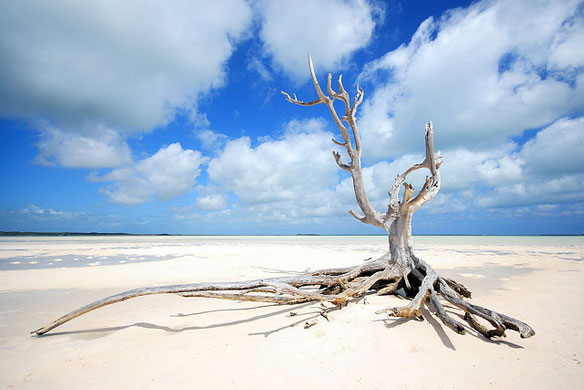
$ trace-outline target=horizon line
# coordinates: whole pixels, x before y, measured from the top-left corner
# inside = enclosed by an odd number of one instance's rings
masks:
[[[0,236],[189,236],[198,237],[196,236],[237,237],[253,236],[262,237],[275,237],[280,236],[284,237],[309,236],[321,236],[325,237],[330,236],[387,236],[387,234],[366,234],[344,233],[332,234],[334,233],[307,233],[285,234],[217,234],[171,233],[137,233],[115,232],[70,232],[66,231],[60,232],[44,232],[22,231],[0,231]],[[446,233],[439,233],[435,234],[413,234],[413,236],[487,236],[530,237],[555,236],[584,236],[584,233],[575,233],[571,234],[553,233],[529,234],[468,234]]]

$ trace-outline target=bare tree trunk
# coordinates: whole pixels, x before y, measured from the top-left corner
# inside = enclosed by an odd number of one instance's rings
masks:
[[[393,294],[401,290],[412,299],[408,305],[397,308],[389,308],[378,312],[400,317],[412,317],[423,318],[422,309],[426,304],[444,324],[458,333],[463,334],[470,328],[487,337],[504,336],[507,329],[519,332],[522,338],[532,337],[535,333],[532,328],[523,322],[483,307],[471,304],[464,300],[471,297],[470,291],[455,281],[441,277],[425,262],[414,254],[411,229],[412,215],[423,205],[434,198],[440,189],[440,167],[442,157],[434,152],[434,135],[432,121],[425,125],[425,158],[421,163],[414,165],[397,177],[389,191],[389,201],[386,213],[379,213],[369,202],[364,186],[361,159],[361,139],[355,116],[357,108],[363,100],[364,92],[357,84],[357,92],[352,102],[339,77],[338,82],[339,92],[333,91],[330,73],[327,80],[327,95],[322,91],[314,71],[312,60],[309,53],[308,60],[310,72],[318,97],[315,101],[304,102],[282,91],[289,102],[303,106],[326,104],[341,134],[343,141],[332,140],[336,144],[344,147],[350,160],[347,165],[339,153],[333,151],[333,157],[340,168],[351,174],[356,200],[362,214],[352,210],[348,212],[361,222],[381,228],[388,234],[388,251],[378,259],[353,267],[321,270],[294,277],[262,279],[242,282],[204,283],[139,288],[121,293],[83,306],[32,332],[37,335],[41,335],[79,316],[104,306],[139,296],[171,293],[186,297],[200,297],[246,301],[271,302],[282,304],[294,304],[311,301],[322,301],[341,306],[354,299],[370,293],[381,295]],[[413,186],[405,181],[410,173],[425,168],[429,173],[422,187],[416,194]],[[443,307],[439,296],[463,312],[467,327],[452,318]],[[336,99],[344,103],[345,113],[339,118],[334,106]],[[404,190],[400,201],[399,195],[402,185]],[[350,135],[344,123],[352,130]],[[483,323],[491,324],[491,328],[486,327]]]

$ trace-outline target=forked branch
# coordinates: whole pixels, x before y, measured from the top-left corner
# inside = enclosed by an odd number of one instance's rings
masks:
[[[351,173],[356,199],[363,216],[352,210],[349,213],[361,222],[373,225],[388,230],[383,222],[383,215],[374,208],[368,199],[364,185],[361,161],[361,141],[358,127],[355,118],[357,108],[363,100],[364,91],[357,86],[357,93],[352,104],[348,93],[345,89],[342,82],[342,74],[338,79],[338,93],[332,87],[332,76],[329,72],[327,79],[327,95],[323,93],[315,73],[311,55],[308,52],[308,62],[311,78],[318,96],[318,99],[308,103],[299,100],[294,93],[294,99],[287,93],[282,91],[288,101],[294,104],[305,106],[323,103],[327,105],[332,117],[342,136],[343,142],[332,140],[335,144],[344,147],[350,159],[348,164],[343,162],[341,156],[338,152],[333,152],[333,156],[338,166],[343,170]],[[335,99],[344,103],[344,113],[340,119],[334,106]],[[354,142],[354,146],[347,130],[342,122],[346,122],[351,129]]]
[[[423,205],[435,197],[439,191],[441,182],[440,175],[440,167],[442,163],[442,157],[440,153],[434,154],[434,140],[433,125],[431,121],[425,125],[425,157],[423,161],[410,167],[403,173],[397,176],[392,187],[389,189],[389,200],[388,209],[384,217],[386,224],[390,223],[401,214],[408,212],[413,213]],[[423,186],[415,197],[412,198],[414,191],[413,187],[405,181],[408,175],[417,170],[426,168],[430,171],[431,176],[427,177]],[[404,196],[401,203],[399,201],[399,194],[402,184],[404,187]]]

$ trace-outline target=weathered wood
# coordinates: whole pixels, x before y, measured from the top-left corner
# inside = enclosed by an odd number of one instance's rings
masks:
[[[111,296],[79,308],[32,332],[37,335],[41,335],[71,320],[96,309],[139,296],[158,294],[175,294],[185,297],[194,297],[287,304],[295,304],[312,301],[328,302],[340,307],[368,293],[392,294],[402,288],[412,300],[407,306],[378,311],[392,316],[423,319],[423,306],[432,305],[435,315],[448,327],[460,334],[466,333],[465,327],[448,314],[440,301],[440,296],[463,312],[466,321],[470,327],[485,337],[505,336],[505,330],[510,329],[519,332],[522,338],[532,337],[535,333],[532,328],[523,322],[483,307],[468,303],[465,298],[471,298],[471,293],[467,288],[453,280],[440,277],[430,265],[414,255],[411,225],[413,215],[419,208],[437,195],[441,185],[440,170],[442,156],[434,151],[434,135],[432,121],[425,124],[425,157],[423,161],[410,167],[396,178],[389,192],[387,211],[383,214],[377,211],[368,200],[364,185],[361,161],[361,139],[355,116],[357,108],[363,100],[364,91],[357,85],[357,92],[352,102],[342,83],[342,77],[338,78],[339,93],[333,90],[331,73],[327,79],[327,96],[321,89],[309,53],[308,58],[310,74],[319,99],[305,102],[283,91],[287,101],[302,106],[310,106],[325,103],[342,136],[343,142],[332,140],[335,144],[344,147],[350,160],[348,164],[344,163],[339,152],[332,152],[338,167],[351,174],[355,197],[362,214],[350,209],[350,214],[360,221],[383,229],[388,235],[389,248],[385,254],[378,258],[354,267],[324,269],[291,277],[260,279],[239,282],[199,283],[139,288]],[[410,173],[420,169],[428,169],[429,175],[418,192],[406,180]],[[340,118],[333,104],[336,99],[344,103],[344,113]],[[491,329],[480,323],[476,316],[492,325]],[[342,122],[348,123],[352,133],[352,140],[347,128]],[[306,328],[316,325],[314,321],[304,324]],[[398,195],[403,186],[404,191],[401,202]],[[321,314],[328,320],[325,309]]]

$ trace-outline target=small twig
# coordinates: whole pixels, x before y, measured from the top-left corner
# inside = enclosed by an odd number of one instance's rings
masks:
[[[315,319],[314,320],[308,321],[305,323],[304,328],[305,329],[307,329],[317,324],[319,320]]]

